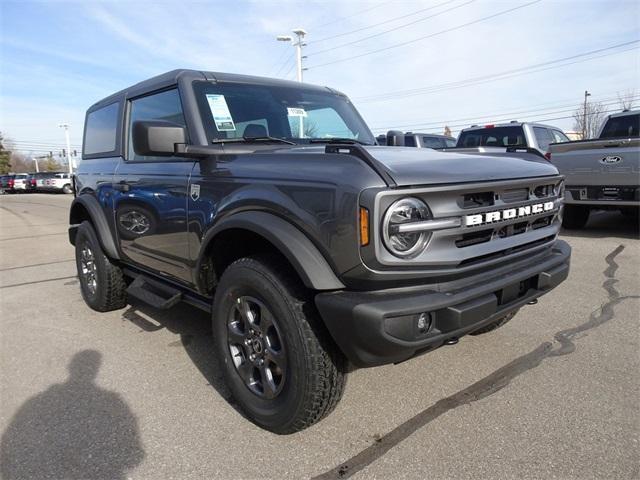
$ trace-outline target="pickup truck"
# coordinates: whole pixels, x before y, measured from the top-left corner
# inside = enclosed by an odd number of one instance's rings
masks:
[[[549,148],[551,161],[565,177],[566,191],[563,224],[565,228],[576,229],[584,227],[589,219],[590,211],[596,209],[615,209],[632,218],[638,220],[640,207],[640,109],[608,115],[602,125],[597,139],[551,144]]]
[[[440,149],[451,147],[455,147],[457,140],[453,137],[429,133],[403,132],[391,130],[386,134],[379,135],[376,137],[379,145],[400,146]]]
[[[512,121],[504,124],[490,124],[482,126],[474,125],[461,131],[455,147],[463,148],[494,147],[525,148],[535,149],[542,155],[548,158],[549,145],[554,142],[569,142],[568,138],[558,127],[537,123]]]
[[[486,333],[507,323],[520,309],[558,286],[569,275],[570,247],[558,237],[564,185],[556,168],[547,161],[532,162],[514,158],[485,156],[481,170],[467,156],[428,149],[376,146],[375,138],[348,98],[332,88],[252,76],[179,69],[147,80],[105,98],[87,109],[82,158],[74,183],[75,196],[70,209],[69,240],[74,245],[81,294],[89,307],[101,312],[124,308],[128,294],[162,310],[184,301],[209,312],[220,370],[236,401],[254,423],[281,435],[304,429],[330,413],[342,395],[348,370],[401,362],[444,345],[454,345],[463,335]]]

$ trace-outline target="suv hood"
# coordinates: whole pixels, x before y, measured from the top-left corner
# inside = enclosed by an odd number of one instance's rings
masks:
[[[478,182],[559,175],[557,168],[545,160],[527,160],[515,157],[455,153],[421,148],[377,146],[364,146],[363,148],[371,155],[388,174],[398,186],[411,186]],[[276,151],[312,154],[324,153],[326,145],[318,146],[300,146],[283,149],[279,147]]]
[[[488,155],[469,155],[425,149],[406,147],[366,146],[366,151],[385,167],[398,186],[489,181],[557,175],[558,171],[553,165],[542,159],[538,161],[526,160],[515,157],[496,157]]]

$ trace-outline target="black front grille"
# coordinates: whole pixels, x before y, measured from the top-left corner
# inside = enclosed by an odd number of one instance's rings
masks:
[[[464,260],[458,264],[459,267],[471,265],[489,260],[500,258],[510,254],[516,253],[536,247],[552,241],[555,237],[555,235],[550,235],[541,239],[523,244],[518,246],[492,253]]]
[[[511,203],[515,202],[524,201],[529,198],[529,188],[521,188],[515,189],[505,190],[502,195],[502,200],[506,203]]]
[[[466,194],[462,196],[460,203],[462,208],[467,209],[472,208],[485,207],[494,205],[495,194],[491,191],[492,192],[479,192]]]

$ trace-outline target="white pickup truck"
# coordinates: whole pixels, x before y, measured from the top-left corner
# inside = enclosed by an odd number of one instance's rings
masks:
[[[575,229],[582,228],[587,222],[592,209],[612,209],[619,210],[624,214],[637,219],[640,211],[640,109],[609,115],[600,128],[598,139],[558,143],[553,143],[549,146],[550,160],[565,177],[565,202],[563,224],[565,228]]]

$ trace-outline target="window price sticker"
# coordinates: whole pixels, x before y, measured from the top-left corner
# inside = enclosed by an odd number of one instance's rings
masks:
[[[234,122],[225,99],[224,95],[214,94],[207,94],[206,96],[214,121],[218,131],[235,131],[236,129]]]

